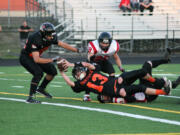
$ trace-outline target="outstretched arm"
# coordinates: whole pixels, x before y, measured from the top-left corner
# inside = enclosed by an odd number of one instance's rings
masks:
[[[95,66],[87,62],[79,62],[79,65],[82,64],[82,66],[86,67],[90,70],[95,70]],[[65,66],[68,67],[72,67],[76,66],[76,63],[70,63],[69,61],[65,60]]]
[[[80,51],[76,48],[72,47],[68,44],[61,41],[58,41],[58,46],[59,46],[68,50],[75,52],[79,52]]]
[[[64,72],[60,72],[60,73],[66,82],[69,86],[74,87],[75,85],[76,84],[72,81],[70,79]]]

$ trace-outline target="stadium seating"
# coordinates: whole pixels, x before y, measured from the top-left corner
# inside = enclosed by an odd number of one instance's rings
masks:
[[[120,1],[121,0],[66,0],[65,8],[66,12],[65,14],[66,20],[72,20],[73,24],[73,28],[76,31],[95,31],[93,32],[85,32],[83,36],[84,39],[94,39],[98,36],[96,34],[101,31],[107,31],[111,32],[113,31],[115,39],[128,39],[132,38],[132,34],[133,32],[133,38],[138,39],[152,39],[150,38],[157,39],[164,39],[166,36],[168,31],[180,29],[180,16],[177,14],[180,13],[180,5],[178,0],[154,0],[154,4],[155,8],[153,16],[149,16],[147,11],[145,11],[144,16],[140,16],[139,13],[134,13],[130,16],[123,16],[118,6]],[[63,0],[58,0],[57,2],[58,8],[59,17],[63,18]],[[46,0],[52,3],[55,1],[53,0]],[[56,11],[49,10],[54,13]],[[78,34],[76,37],[79,38]]]

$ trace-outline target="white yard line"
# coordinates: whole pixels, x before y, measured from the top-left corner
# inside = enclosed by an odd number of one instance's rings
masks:
[[[168,73],[164,74],[163,73],[159,74],[156,73],[151,75],[155,76],[159,76],[163,77],[161,76],[171,77],[175,77],[175,78],[179,76],[180,75]]]
[[[50,87],[58,87],[56,88],[61,87],[63,86],[60,85],[50,85]]]
[[[21,81],[25,82],[23,81],[27,82],[30,82],[30,80],[16,79],[10,79],[4,78],[0,78],[0,80],[9,81],[18,81],[23,82]],[[54,81],[51,83],[58,84],[67,84],[64,82],[60,82],[62,81],[56,82],[58,81]]]
[[[148,120],[150,121],[163,123],[172,125],[176,125],[180,126],[180,121],[177,121],[165,119],[152,117],[141,115],[134,114],[122,112],[116,111],[105,109],[97,108],[87,107],[72,105],[66,104],[56,103],[42,102],[42,104],[47,105],[57,106],[64,107],[72,108],[77,109],[89,111],[94,111],[99,112],[112,114],[122,116],[129,117],[137,119]],[[26,101],[22,99],[8,98],[6,98],[0,97],[0,100],[6,100],[10,101],[25,102],[26,104]]]
[[[24,86],[12,86],[10,87],[17,88],[24,88]]]
[[[180,99],[180,97],[176,96],[172,96],[162,95],[158,95],[162,97],[169,98]]]

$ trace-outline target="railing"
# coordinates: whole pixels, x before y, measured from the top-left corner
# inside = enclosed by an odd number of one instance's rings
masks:
[[[180,30],[170,30],[167,32],[166,30],[162,30],[146,31],[140,30],[142,31],[110,31],[111,34],[113,38],[119,42],[121,49],[121,51],[132,53],[139,52],[144,53],[144,52],[148,53],[152,53],[163,52],[167,47],[172,48],[176,50],[180,50]],[[72,33],[74,34],[73,38],[75,38],[79,39],[73,42],[69,42],[70,41],[72,40],[72,37],[71,37],[67,40],[64,42],[68,42],[73,45],[79,45],[74,47],[80,47],[84,48],[84,52],[88,51],[87,50],[87,46],[89,41],[97,39],[99,35],[102,31],[63,31],[61,32],[68,33]],[[161,34],[162,34],[163,32],[164,36],[163,38],[142,38],[143,34],[148,32],[152,33],[150,32]],[[123,35],[125,34],[130,35],[129,38],[123,39],[116,38],[117,36],[117,32],[119,35]],[[57,50],[55,50],[58,54],[58,50],[59,50],[61,54],[63,51],[63,49],[59,48],[54,48]],[[136,37],[137,37],[137,35],[135,34],[142,35],[138,38],[133,38]],[[85,35],[91,35],[91,39],[90,37],[85,37]],[[69,37],[67,35],[67,37],[65,39]],[[78,41],[78,43],[75,42]]]

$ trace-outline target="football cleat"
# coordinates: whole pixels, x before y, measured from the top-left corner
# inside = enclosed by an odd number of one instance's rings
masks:
[[[169,61],[168,62],[169,64],[171,61],[171,49],[170,48],[166,48],[166,50],[164,56],[165,59]]]
[[[165,87],[164,85],[164,90],[167,95],[170,95],[170,92],[172,88],[172,82],[170,80],[166,80]]]
[[[38,88],[36,91],[36,92],[41,94],[45,96],[47,98],[52,98],[52,96],[47,92],[43,89],[42,88]]]
[[[31,97],[30,97],[26,100],[26,104],[27,103],[40,104],[41,104],[41,101],[36,100]]]
[[[83,98],[83,101],[91,101],[90,95],[86,94],[85,94]]]
[[[175,89],[180,83],[180,76],[176,79],[178,80],[173,81],[172,84],[172,88]]]

